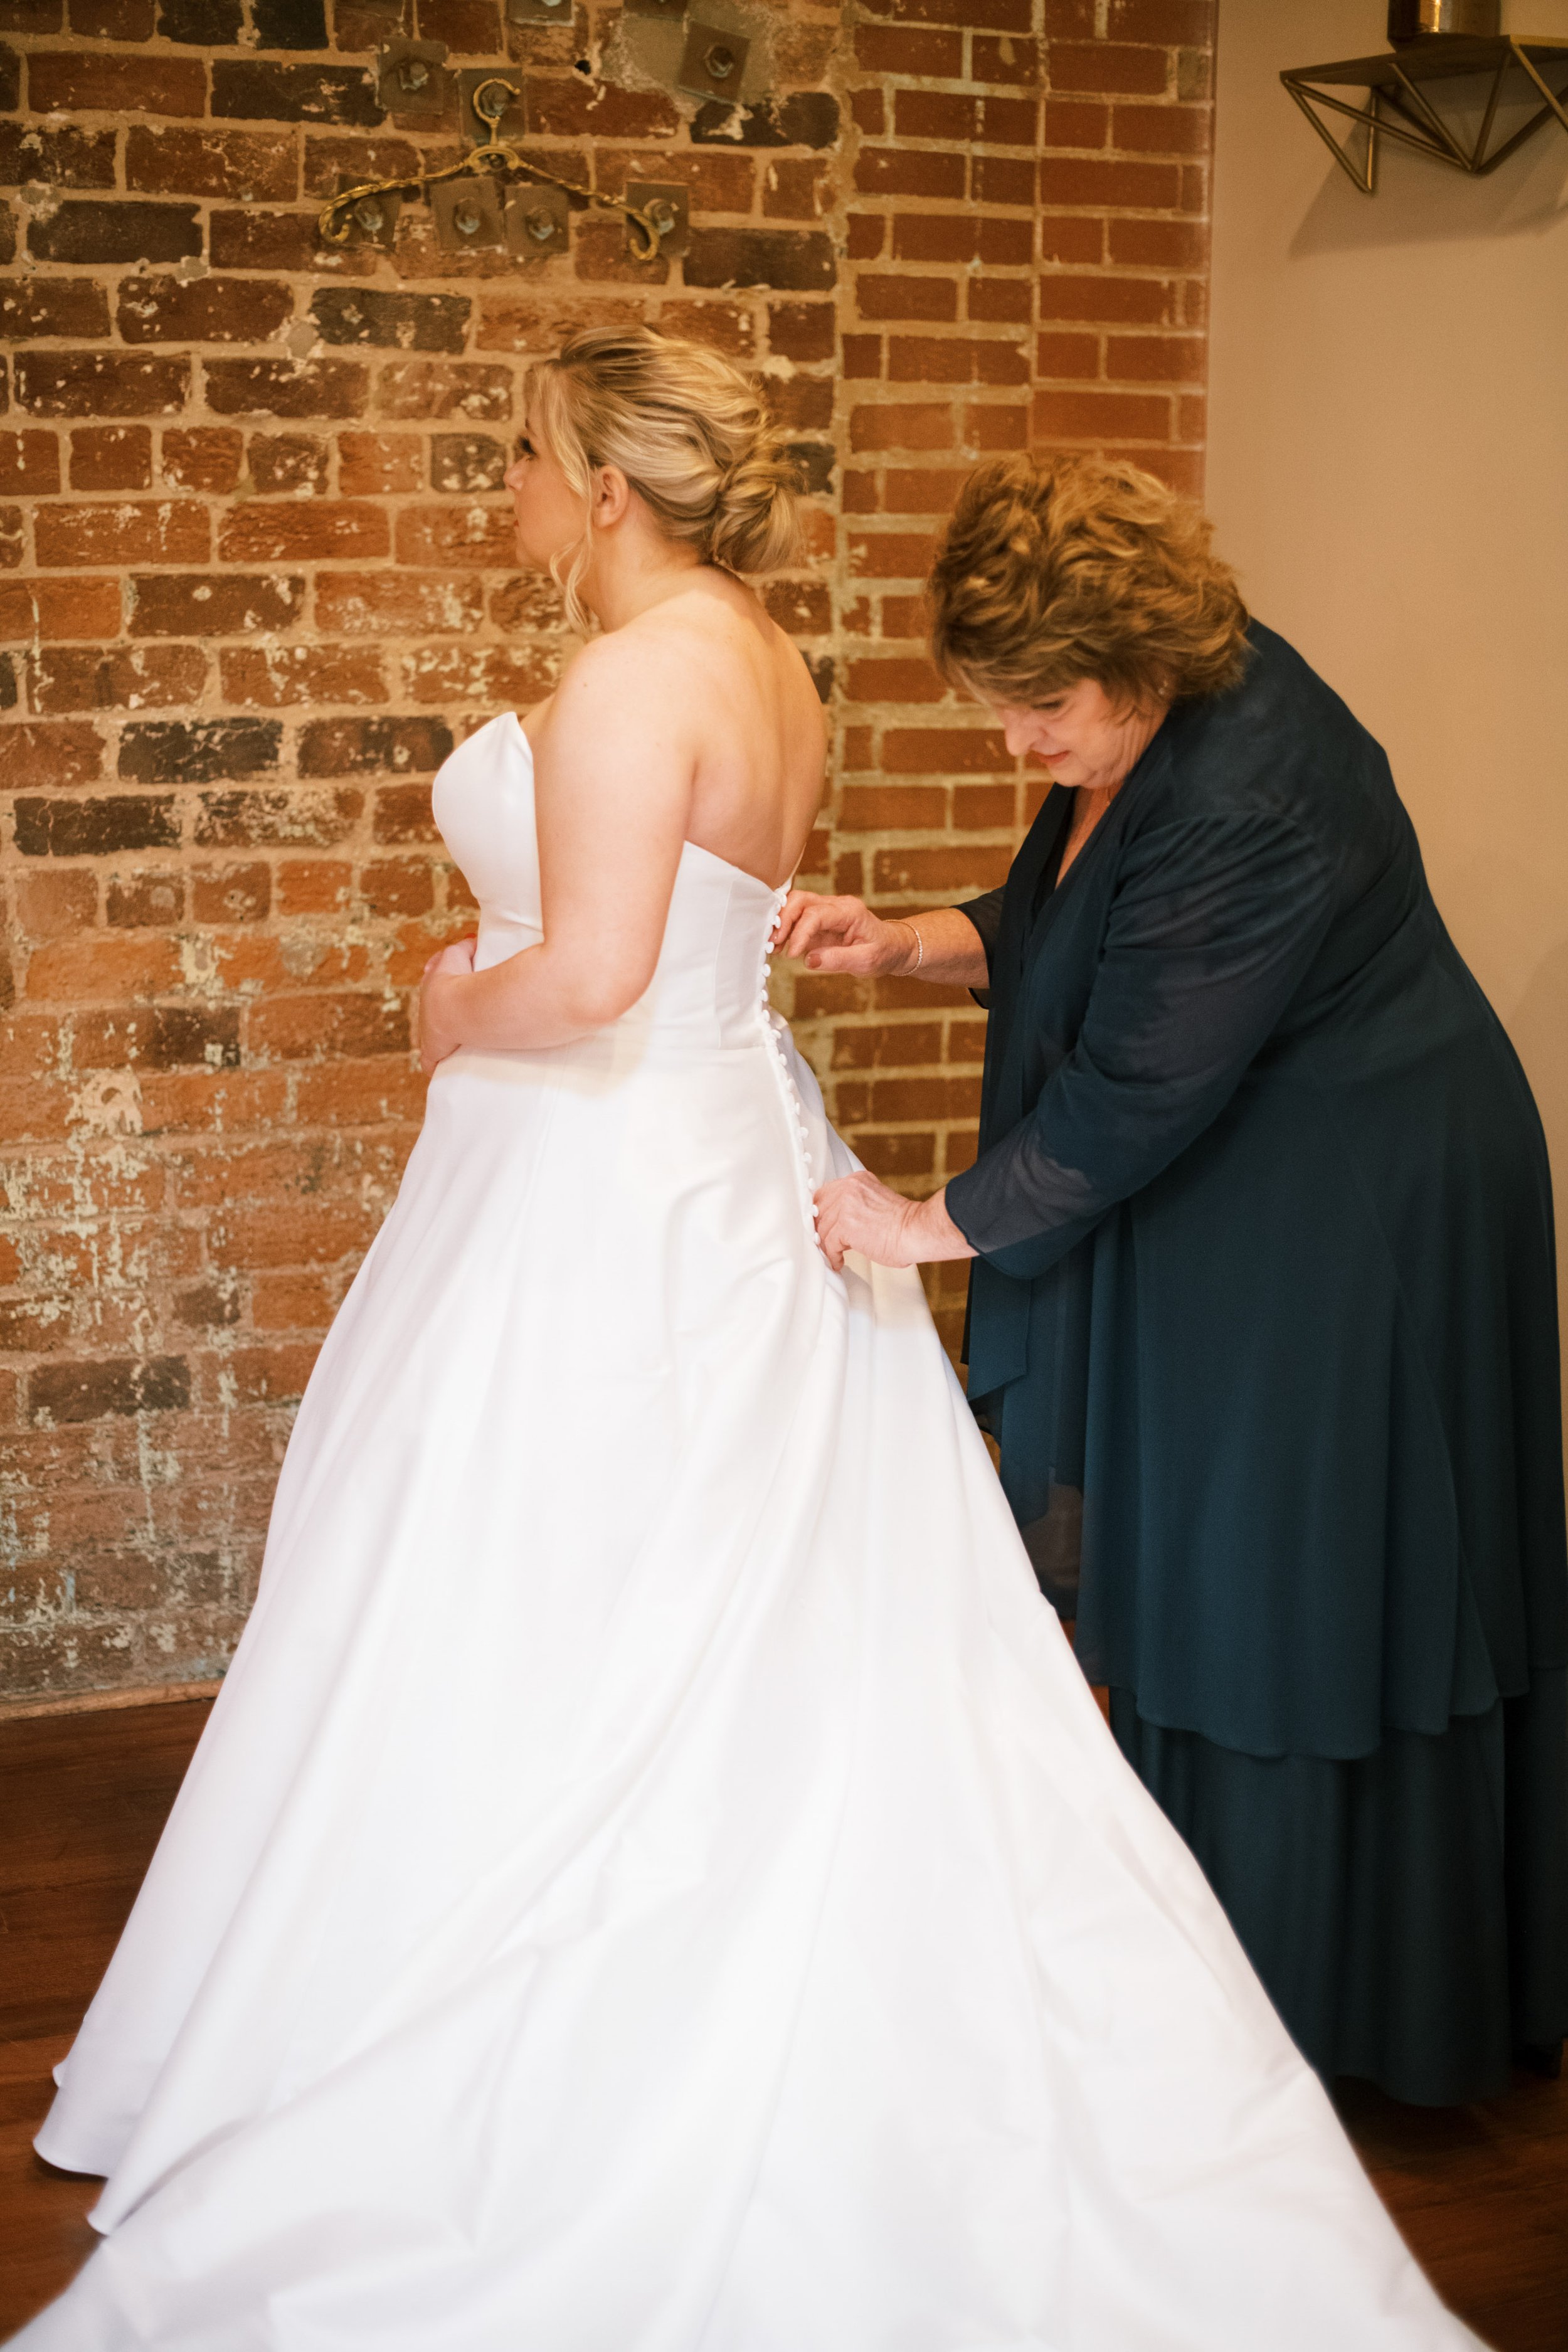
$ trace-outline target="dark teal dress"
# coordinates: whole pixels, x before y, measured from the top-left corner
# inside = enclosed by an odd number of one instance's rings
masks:
[[[1286,643],[1255,625],[1240,686],[1173,709],[1058,888],[1054,883],[1073,795],[1052,792],[1001,891],[965,908],[988,946],[991,1009],[977,1163],[947,1186],[947,1208],[974,1248],[967,1349],[971,1400],[999,1444],[1002,1479],[1047,1591],[1070,1617],[1086,1672],[1109,1688],[1122,1751],[1194,1847],[1289,2028],[1321,2073],[1363,2075],[1411,2101],[1453,2103],[1502,2088],[1516,2052],[1547,2063],[1568,2031],[1568,1604],[1551,1181],[1542,1129],[1519,1061],[1439,919],[1384,754]]]

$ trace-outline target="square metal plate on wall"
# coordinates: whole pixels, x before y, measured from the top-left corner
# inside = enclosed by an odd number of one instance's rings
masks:
[[[487,83],[504,84],[513,93],[495,121],[495,128],[500,138],[516,143],[525,136],[526,120],[524,94],[518,68],[462,68],[458,77],[461,126],[465,140],[469,145],[483,144],[490,134],[487,125],[481,125],[474,112],[472,99]],[[492,89],[488,95],[490,101],[497,100],[500,92]]]
[[[510,250],[521,257],[544,258],[568,251],[570,210],[565,190],[524,180],[510,187],[506,192],[505,211],[506,241]]]
[[[626,222],[627,251],[635,260],[671,259],[687,252],[689,226],[689,191],[674,184],[632,181],[625,186],[626,201],[648,215],[660,236],[657,254],[648,254],[640,232],[631,221]]]
[[[388,43],[377,58],[377,96],[379,103],[396,119],[413,121],[437,123],[444,119],[450,102],[452,78],[444,66],[447,51],[442,43],[399,39]]]
[[[434,185],[429,191],[438,245],[447,250],[504,249],[507,244],[500,191],[492,178],[475,174]]]
[[[692,95],[737,100],[740,97],[750,45],[749,38],[712,26],[691,21],[676,79],[678,88]]]
[[[395,239],[396,222],[402,199],[398,193],[381,192],[363,198],[347,213],[348,235],[345,242],[350,248],[370,247],[391,250]],[[359,183],[353,174],[339,173],[337,191],[341,194]]]

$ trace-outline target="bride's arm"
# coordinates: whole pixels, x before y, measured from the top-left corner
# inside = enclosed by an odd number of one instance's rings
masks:
[[[569,1042],[618,1019],[646,990],[657,964],[688,821],[696,761],[689,703],[647,642],[620,634],[591,644],[574,660],[557,689],[534,752],[543,941],[479,973],[471,971],[471,945],[442,951],[426,973],[420,1006],[421,1058],[427,1070],[460,1046],[523,1049]]]

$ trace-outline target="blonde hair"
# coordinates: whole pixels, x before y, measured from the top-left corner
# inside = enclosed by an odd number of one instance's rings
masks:
[[[994,705],[1032,708],[1085,678],[1096,679],[1117,701],[1139,705],[1216,692],[1235,682],[1242,670],[1248,615],[1231,570],[1210,552],[1211,526],[1197,506],[1130,462],[1064,453],[1042,459],[1021,455],[984,465],[967,478],[936,554],[929,583],[933,657],[942,675]]]
[[[702,345],[638,328],[601,327],[581,331],[527,373],[524,387],[531,429],[584,502],[583,540],[551,564],[574,627],[588,625],[579,593],[591,552],[589,522],[593,469],[606,465],[619,468],[669,540],[696,546],[703,560],[736,572],[763,573],[794,561],[801,539],[795,469],[753,388],[729,362]]]

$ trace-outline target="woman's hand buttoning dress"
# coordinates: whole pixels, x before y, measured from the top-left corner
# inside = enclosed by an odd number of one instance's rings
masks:
[[[825,726],[806,667],[739,578],[795,553],[789,470],[749,385],[713,353],[638,330],[595,329],[530,373],[528,447],[512,474],[521,552],[600,626],[545,706],[481,726],[437,778],[437,819],[480,906],[477,941],[436,958],[423,985],[428,1113],[399,1194],[323,1349],[288,1452],[257,1607],[118,1952],[73,2048],[39,2146],[53,2163],[105,2173],[101,2249],[19,2341],[39,2352],[1453,2352],[1471,2340],[1421,2280],[1182,1843],[1121,1759],[1047,1607],[910,1272],[817,1247],[813,1195],[857,1173],[765,993],[767,949],[821,793]]]
[[[1013,458],[980,469],[962,494],[931,577],[937,662],[997,712],[1011,750],[1043,760],[1055,782],[1002,890],[888,923],[850,899],[791,899],[784,944],[820,968],[910,972],[986,990],[991,1009],[976,1163],[928,1202],[901,1202],[864,1176],[818,1196],[823,1230],[874,1256],[929,1230],[933,1257],[974,1253],[966,1348],[971,1401],[999,1444],[1002,1479],[1041,1581],[1075,1631],[1126,1757],[1190,1843],[1299,2045],[1323,2074],[1365,2076],[1406,2100],[1457,2104],[1505,2089],[1514,2057],[1554,2068],[1568,2025],[1568,1620],[1551,1184],[1542,1129],[1519,1062],[1436,912],[1411,825],[1378,744],[1286,643],[1247,617],[1196,509],[1127,464]]]

